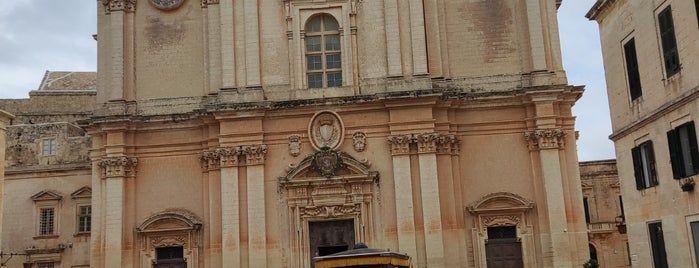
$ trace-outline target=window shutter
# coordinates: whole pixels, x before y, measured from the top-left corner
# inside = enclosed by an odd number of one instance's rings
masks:
[[[646,144],[647,156],[649,167],[650,172],[649,177],[650,175],[652,185],[658,185],[657,175],[655,162],[653,145],[652,141],[647,141]]]
[[[693,167],[693,171],[694,171],[692,175],[699,173],[699,149],[697,145],[697,140],[695,126],[695,125],[693,121],[688,123],[686,127],[688,128],[688,136],[690,147],[691,160]]]
[[[639,147],[636,147],[632,148],[632,153],[634,172],[637,190],[641,190],[645,188],[643,184],[643,173],[641,155],[640,149]]]
[[[682,178],[682,163],[680,145],[677,129],[672,130],[667,132],[668,145],[669,149],[671,163],[673,175],[673,179],[678,179]]]

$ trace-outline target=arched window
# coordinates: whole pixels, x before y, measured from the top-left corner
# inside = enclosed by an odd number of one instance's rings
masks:
[[[340,41],[339,24],[331,15],[323,14],[311,18],[307,23],[305,27],[305,39],[308,88],[315,88],[338,87],[342,85],[342,79]]]

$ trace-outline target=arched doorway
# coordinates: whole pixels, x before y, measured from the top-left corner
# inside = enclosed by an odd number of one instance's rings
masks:
[[[594,245],[593,244],[589,244],[589,247],[590,259],[594,260],[599,261],[597,255],[597,251]]]

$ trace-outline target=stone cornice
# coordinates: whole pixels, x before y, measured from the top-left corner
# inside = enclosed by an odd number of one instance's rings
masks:
[[[100,168],[102,178],[136,177],[135,176],[136,171],[135,167],[137,166],[138,162],[137,158],[132,157],[120,156],[115,157],[107,157],[99,160],[98,165]]]
[[[527,131],[523,134],[528,143],[530,150],[555,149],[563,148],[565,145],[565,137],[567,136],[567,132],[565,130],[558,128],[552,128],[548,129],[538,129]]]
[[[676,110],[686,104],[699,98],[699,86],[692,89],[672,100],[667,102],[661,106],[635,121],[613,132],[609,137],[609,139],[615,142],[633,132]]]
[[[102,0],[102,3],[105,7],[105,12],[108,14],[114,11],[133,12],[135,12],[136,6],[136,0]]]

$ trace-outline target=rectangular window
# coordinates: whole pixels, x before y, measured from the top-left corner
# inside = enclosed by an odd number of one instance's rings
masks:
[[[618,196],[619,202],[620,212],[620,216],[623,218],[625,218],[625,214],[623,204],[623,200],[621,195]]]
[[[668,268],[667,257],[665,246],[663,233],[662,226],[661,222],[657,222],[653,223],[648,224],[650,240],[654,266],[654,268]]]
[[[658,20],[663,54],[666,76],[669,77],[680,71],[680,65],[678,52],[674,28],[674,24],[672,15],[671,6],[668,5],[665,9],[658,14]]]
[[[327,79],[328,87],[338,87],[342,86],[342,75],[340,72],[336,72],[334,73],[328,73],[327,75]]]
[[[699,151],[697,145],[694,122],[690,121],[668,132],[667,131],[668,145],[670,154],[673,176],[676,179],[688,177],[699,173]]]
[[[690,226],[692,234],[692,239],[694,246],[694,251],[695,259],[698,263],[699,261],[699,221],[695,221],[690,223]]]
[[[636,182],[636,188],[639,190],[649,188],[657,185],[658,184],[656,172],[654,154],[652,141],[646,141],[636,147],[632,148],[632,153],[634,169],[634,173]]]
[[[55,212],[53,208],[40,208],[39,223],[39,235],[41,236],[45,236],[54,235]]]
[[[638,67],[637,56],[634,37],[624,44],[624,52],[626,63],[626,68],[627,72],[630,95],[632,100],[636,99],[642,95],[640,76]]]
[[[585,197],[583,199],[584,210],[586,223],[590,224],[589,223],[591,222],[590,215],[588,199],[589,198]]]
[[[695,10],[697,17],[698,23],[699,21],[699,0],[695,0],[694,3],[695,1]],[[699,260],[698,261],[699,263]]]
[[[37,266],[39,268],[54,268],[54,263],[52,262],[40,262],[42,263],[38,263]]]
[[[56,148],[57,143],[55,138],[50,138],[46,139],[42,139],[42,155],[45,156],[51,156],[56,155]]]
[[[78,233],[89,233],[91,230],[91,206],[89,205],[78,206]]]
[[[309,73],[308,76],[308,87],[311,88],[322,88],[323,86],[323,77],[322,73]]]

